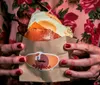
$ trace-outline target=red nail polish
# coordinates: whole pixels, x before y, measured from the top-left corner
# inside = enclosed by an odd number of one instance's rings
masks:
[[[72,46],[69,44],[65,44],[65,48],[70,48]]]
[[[61,60],[60,65],[66,65],[67,63],[67,61],[65,60]]]
[[[25,62],[25,59],[23,57],[19,59],[19,62]]]
[[[65,75],[72,76],[72,75],[71,71],[67,70],[66,72],[65,70]]]
[[[22,73],[19,69],[17,72],[16,70],[16,75],[21,75]]]
[[[21,46],[23,45],[19,44],[18,43],[17,48],[21,49],[23,47]]]

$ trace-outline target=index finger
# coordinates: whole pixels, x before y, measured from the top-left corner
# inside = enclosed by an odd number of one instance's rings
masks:
[[[24,44],[20,43],[15,43],[13,44],[5,44],[0,46],[0,49],[2,53],[7,53],[15,51],[19,51],[24,49]]]
[[[79,50],[88,52],[93,53],[100,53],[100,48],[91,44],[79,43],[67,43],[64,45],[64,49],[67,50]]]
[[[94,57],[81,59],[76,60],[72,59],[66,59],[68,60],[62,59],[60,62],[60,66],[67,66],[65,65],[72,66],[81,66],[85,67],[94,65],[100,63],[100,57],[98,56],[96,57]]]

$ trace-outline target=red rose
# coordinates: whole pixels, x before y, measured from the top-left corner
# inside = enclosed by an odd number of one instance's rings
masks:
[[[95,9],[95,4],[96,4],[100,1],[98,0],[82,0],[80,3],[85,12],[86,13],[90,12],[90,11]]]
[[[31,4],[32,2],[32,0],[26,0],[24,1],[28,4]]]
[[[78,15],[77,15],[74,13],[71,12],[66,14],[65,13],[64,20],[68,19],[66,20],[69,20],[74,21],[78,19]]]
[[[84,28],[85,32],[90,33],[88,34],[92,34],[94,31],[94,25],[88,18],[85,24],[84,23]]]
[[[71,12],[66,14],[65,13],[64,19],[62,21],[63,25],[68,26],[70,26],[72,30],[73,34],[75,30],[76,26],[77,28],[77,23],[76,25],[75,20],[79,19],[77,18],[79,17],[75,14]]]
[[[19,0],[17,1],[18,5],[22,4],[25,0]]]
[[[99,35],[98,34],[94,34],[90,36],[92,37],[90,39],[92,44],[94,45],[98,45],[99,37]]]
[[[98,34],[100,34],[100,24],[99,22],[97,29]]]
[[[26,12],[27,15],[31,16],[33,12],[34,13],[36,10],[38,10],[30,7],[29,7],[27,11]]]
[[[24,2],[28,4],[31,4],[32,2],[32,0],[19,0],[17,1],[18,5],[20,5],[24,3]]]
[[[68,20],[66,20],[62,23],[66,26],[69,26],[72,30],[73,34],[77,25],[74,21]]]
[[[91,35],[90,40],[93,45],[98,45],[98,43],[100,35],[100,25],[99,23],[97,28],[96,28],[93,23],[94,22],[91,22],[88,18],[86,22],[88,23],[84,24],[84,28],[85,32]]]
[[[59,20],[61,21],[63,25],[68,26],[71,28],[73,33],[74,33],[76,26],[77,28],[77,23],[76,25],[75,20],[79,19],[77,18],[79,17],[75,14],[71,12],[70,13],[66,13],[63,19]],[[51,10],[51,14],[53,14],[59,18],[60,16],[58,14],[58,12],[57,14],[55,10]]]

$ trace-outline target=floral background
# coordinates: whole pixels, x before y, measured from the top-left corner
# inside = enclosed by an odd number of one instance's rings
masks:
[[[78,33],[77,31],[82,29],[81,35],[78,35],[82,37],[78,39],[80,41],[92,44],[99,46],[100,40],[100,0],[78,0],[75,4],[74,10],[71,11],[70,6],[66,5],[66,3],[68,3],[73,6],[73,2],[68,2],[68,0],[58,0],[58,2],[54,7],[54,8],[49,4],[48,0],[0,0],[1,7],[0,8],[0,15],[2,18],[1,23],[2,21],[2,23],[0,27],[0,43],[15,43],[16,41],[16,37],[13,36],[16,36],[16,33],[18,34],[20,34],[24,35],[24,34],[27,30],[28,23],[30,19],[32,12],[33,14],[36,10],[47,11],[56,16],[61,20],[62,24],[66,26],[70,26],[74,34]],[[83,13],[84,14],[83,19],[86,15],[85,21],[80,17]],[[9,9],[12,9],[13,12],[10,12]],[[74,37],[78,38],[79,37],[75,35]],[[10,1],[12,4],[9,5]],[[78,21],[79,19],[80,21],[80,22]],[[15,84],[11,84],[14,85],[16,85]],[[71,0],[73,1],[75,0]],[[16,32],[15,34],[15,30]],[[15,83],[15,81],[13,82]],[[13,25],[15,26],[12,26]],[[83,26],[80,26],[81,25]]]
[[[17,12],[17,16],[14,15],[16,14],[12,14],[8,12],[8,8],[9,8],[5,1],[2,0],[3,4],[2,6],[6,9],[2,9],[2,11],[11,16],[8,16],[9,20],[8,18],[8,21],[10,25],[10,22],[15,21],[18,23],[18,28],[17,26],[18,32],[19,33],[21,33],[23,35],[27,30],[28,23],[30,19],[32,12],[33,14],[36,10],[47,11],[48,11],[53,14],[57,16],[61,21],[64,25],[69,26],[70,26],[74,34],[74,30],[75,31],[77,27],[77,23],[75,22],[79,17],[80,16],[72,12],[68,12],[69,10],[68,6],[66,9],[61,8],[63,9],[59,10],[59,12],[56,12],[56,10],[54,10],[63,4],[65,2],[62,0],[60,0],[56,6],[55,5],[55,9],[54,9],[52,9],[48,3],[43,0],[14,0],[12,6],[13,11],[14,9],[18,8]],[[100,20],[100,0],[82,0],[78,2],[77,1],[77,6],[76,10],[79,10],[80,12],[84,11],[86,15],[87,13],[89,17],[86,20],[84,24],[83,22],[84,26],[84,33],[82,33],[82,39],[80,39],[80,40],[85,42],[95,44],[93,45],[98,45],[99,38],[100,34],[100,22],[97,27],[96,27],[94,23],[96,20]],[[1,28],[0,30],[0,39],[2,42],[3,37],[5,34]],[[2,28],[4,28],[6,30],[5,28],[7,28],[5,23],[3,23]],[[11,43],[16,42],[15,40],[10,40]],[[4,22],[7,18],[7,17],[4,17]],[[6,34],[6,36],[8,35],[10,34]]]

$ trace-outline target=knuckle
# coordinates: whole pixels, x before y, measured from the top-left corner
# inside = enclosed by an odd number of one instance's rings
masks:
[[[84,48],[87,53],[89,49],[89,47],[91,45],[86,44],[84,44]]]
[[[15,59],[11,57],[10,63],[11,62],[13,64],[15,64],[14,60]]]
[[[93,59],[91,58],[88,59],[89,63],[88,62],[89,66],[93,65]]]

